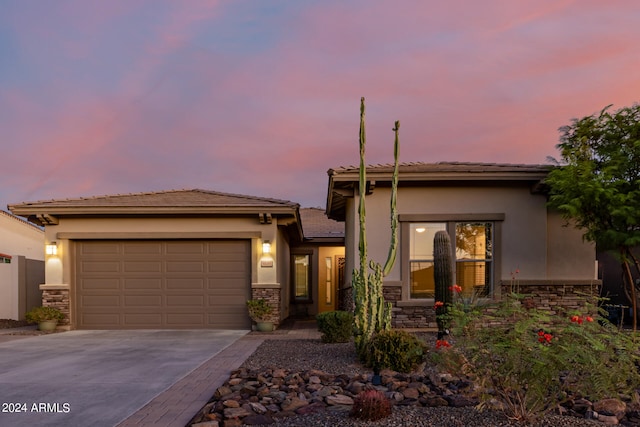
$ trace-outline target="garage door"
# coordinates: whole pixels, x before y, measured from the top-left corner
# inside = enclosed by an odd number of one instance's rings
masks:
[[[245,305],[249,298],[250,280],[250,242],[246,240],[166,240],[77,241],[75,247],[75,302],[77,325],[78,329],[186,329],[201,328],[224,329],[250,329],[251,325]]]

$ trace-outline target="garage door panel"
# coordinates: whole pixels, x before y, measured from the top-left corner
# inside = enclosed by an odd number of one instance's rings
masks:
[[[123,322],[121,326],[126,327],[132,328],[134,327],[143,329],[156,328],[163,323],[162,321],[163,315],[159,312],[154,313],[125,313],[122,318]]]
[[[83,261],[80,265],[80,271],[86,273],[120,273],[120,263],[116,261],[108,262],[110,261]]]
[[[121,305],[120,296],[118,295],[83,295],[81,299],[81,304],[86,307],[111,308],[116,308]]]
[[[205,325],[206,317],[204,313],[167,313],[167,318],[166,322],[168,327],[185,327],[185,326],[189,327],[195,324],[200,324]]]
[[[126,242],[122,244],[122,253],[132,256],[135,255],[160,255],[162,252],[162,243],[153,241],[141,242]]]
[[[161,278],[151,278],[136,277],[132,278],[127,278],[123,279],[123,286],[125,290],[132,290],[130,291],[139,290],[162,290],[163,284]]]
[[[205,271],[205,267],[203,262],[195,261],[168,261],[166,264],[166,269],[167,273],[181,273],[185,272],[190,273],[201,273]]]
[[[116,255],[121,254],[122,249],[122,245],[114,242],[105,241],[100,245],[93,245],[85,246],[81,247],[81,253],[84,255],[90,255],[94,254],[103,255]]]
[[[167,246],[167,254],[172,255],[183,255],[206,254],[206,244],[199,242],[171,242]]]
[[[124,265],[123,270],[124,273],[135,273],[133,272],[142,273],[162,273],[162,262],[158,261],[124,261],[123,264]]]
[[[178,306],[189,307],[197,307],[201,308],[205,306],[205,297],[202,295],[166,295],[166,303],[167,307],[174,307]]]
[[[166,290],[201,290],[205,289],[205,280],[202,278],[166,278]]]
[[[96,328],[98,327],[103,328],[107,327],[114,328],[118,328],[120,325],[120,315],[113,313],[85,313],[80,316],[79,321],[88,328]]]
[[[217,240],[207,241],[157,241],[76,241],[76,295],[77,327],[81,329],[107,329],[216,328],[249,329],[251,324],[246,308],[246,301],[250,296],[250,240],[221,241]]]
[[[119,291],[120,289],[120,278],[93,278],[91,279],[87,279],[81,280],[78,284],[79,287],[85,291],[104,291],[108,290]]]
[[[136,307],[162,307],[163,303],[162,300],[162,296],[158,295],[124,295],[124,307],[130,310]]]

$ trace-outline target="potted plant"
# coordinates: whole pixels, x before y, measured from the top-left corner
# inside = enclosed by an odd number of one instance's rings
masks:
[[[259,331],[273,331],[273,322],[269,321],[269,317],[272,313],[273,309],[272,308],[265,299],[252,299],[247,301],[247,306],[251,319],[256,322],[256,329]]]
[[[26,320],[30,323],[38,323],[38,330],[50,332],[54,331],[59,321],[63,320],[65,316],[60,310],[54,307],[48,307],[44,306],[42,307],[36,307],[25,314]]]

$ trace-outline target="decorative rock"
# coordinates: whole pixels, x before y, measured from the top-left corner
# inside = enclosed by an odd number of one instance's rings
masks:
[[[599,414],[598,417],[598,421],[599,421],[607,425],[615,425],[619,424],[619,422],[618,418],[614,415],[605,415]]]
[[[224,386],[220,386],[216,391],[214,395],[216,398],[220,398],[224,397],[233,393],[233,392],[230,387]]]
[[[337,395],[327,396],[325,399],[326,403],[332,406],[339,405],[353,405],[354,402],[352,398],[348,396],[341,394],[335,394]]]
[[[309,377],[308,383],[309,382],[311,384],[319,384],[321,383],[321,379],[317,376],[316,375]]]
[[[240,406],[239,402],[235,400],[225,400],[224,402],[223,400],[223,405],[228,408],[239,408]]]
[[[433,407],[447,406],[449,405],[448,401],[440,396],[434,396],[432,397],[428,397],[426,400],[426,406]]]
[[[599,413],[605,413],[610,414],[616,416],[619,420],[623,418],[625,414],[626,410],[626,404],[622,401],[618,399],[614,398],[609,398],[607,399],[603,399],[598,401],[593,404],[593,409]]]
[[[267,408],[263,405],[259,403],[254,402],[250,402],[249,405],[252,411],[256,413],[257,414],[264,414],[267,412]]]
[[[228,408],[224,409],[224,415],[226,419],[241,418],[242,418],[247,416],[251,414],[246,410],[243,408],[240,407],[236,408]]]
[[[403,396],[407,399],[417,399],[420,397],[420,393],[418,389],[414,388],[407,387],[401,392]]]
[[[315,402],[300,408],[299,407],[296,411],[295,410],[296,414],[303,415],[314,413],[321,412],[326,410],[326,405],[321,402]]]
[[[301,407],[306,406],[310,403],[306,400],[303,400],[297,397],[292,397],[294,398],[287,399],[283,402],[282,403],[281,407],[283,411],[294,411]]]
[[[202,422],[194,424],[190,427],[219,427],[219,423],[216,421],[205,421],[207,422]]]

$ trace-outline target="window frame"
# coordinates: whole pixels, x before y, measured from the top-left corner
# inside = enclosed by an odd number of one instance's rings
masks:
[[[308,304],[313,303],[313,266],[314,252],[311,250],[296,250],[290,252],[291,286],[291,302],[295,304]],[[295,257],[298,256],[308,256],[307,277],[307,298],[300,298],[296,296],[296,290],[297,286],[296,279],[296,272]]]
[[[401,302],[432,303],[435,298],[411,298],[411,273],[411,223],[444,223],[453,245],[452,250],[455,259],[455,232],[457,223],[492,223],[492,253],[489,297],[500,297],[499,279],[496,274],[501,271],[500,263],[501,233],[502,224],[506,215],[502,213],[490,213],[486,214],[409,214],[399,215],[398,219],[400,224],[401,244],[400,250],[401,278],[403,289]],[[454,284],[456,274],[454,269]],[[453,259],[457,266],[458,261]]]

